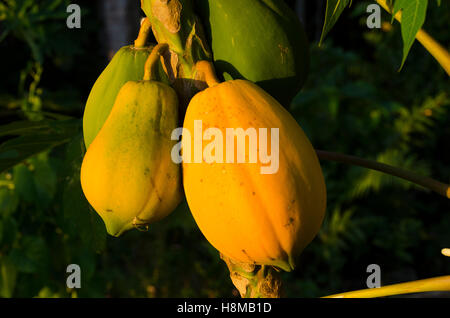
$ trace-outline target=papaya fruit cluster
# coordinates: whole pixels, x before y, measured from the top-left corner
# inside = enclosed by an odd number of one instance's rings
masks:
[[[224,255],[238,262],[273,266],[288,271],[294,269],[296,258],[317,233],[323,220],[326,206],[326,188],[320,165],[313,147],[302,129],[282,104],[286,106],[305,81],[308,67],[308,51],[306,37],[300,22],[282,1],[266,0],[195,0],[199,16],[204,24],[213,55],[213,61],[199,60],[193,68],[196,79],[206,83],[208,87],[194,95],[190,101],[185,114],[180,113],[177,93],[168,81],[162,55],[170,47],[165,43],[148,46],[128,46],[119,50],[94,84],[86,105],[83,121],[84,137],[87,150],[81,167],[81,183],[86,198],[104,221],[109,235],[118,236],[133,228],[144,228],[170,214],[185,197],[193,217],[207,240]],[[250,141],[252,135],[244,136],[243,143],[233,141],[226,154],[219,151],[219,146],[230,143],[229,128],[248,132],[255,131],[254,136],[259,143],[253,149]],[[215,141],[210,144],[202,143],[199,149],[191,148],[191,133],[198,131],[197,122],[203,123],[199,137]],[[276,160],[276,169],[267,173],[268,153]],[[183,128],[180,143],[172,137],[180,122]],[[188,158],[192,154],[204,158],[204,154],[209,154],[209,160],[197,162]],[[266,157],[254,158],[252,150],[260,153],[265,148]],[[182,162],[173,159],[177,149]],[[266,128],[277,133],[268,138]],[[206,128],[215,129],[205,138]],[[218,135],[227,137],[219,142]]]

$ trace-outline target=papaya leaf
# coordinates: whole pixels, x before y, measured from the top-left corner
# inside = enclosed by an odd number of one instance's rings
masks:
[[[29,168],[23,164],[18,164],[13,169],[13,179],[15,187],[15,191],[18,195],[21,201],[31,203],[37,201],[37,197],[35,185],[33,175]]]
[[[399,70],[401,70],[405,62],[409,52],[414,42],[417,33],[423,25],[425,21],[428,2],[428,0],[396,0],[394,4],[393,11],[393,17],[400,11],[402,11],[401,31],[403,42],[403,57],[401,65]]]
[[[15,190],[4,186],[0,186],[0,219],[3,218],[9,217],[11,214],[15,212],[19,204],[19,196]]]
[[[335,24],[344,10],[347,6],[351,5],[351,0],[327,0],[325,19],[323,28],[320,41],[319,42],[319,46],[321,45],[325,37],[329,32]]]
[[[0,126],[0,136],[5,136],[12,135],[10,136],[33,135],[39,133],[46,133],[48,134],[70,132],[77,129],[80,124],[78,120],[69,119],[71,120],[58,120],[60,121],[53,120],[31,121],[18,121],[8,124]]]
[[[14,247],[9,255],[10,259],[15,266],[18,272],[29,273],[35,273],[46,269],[48,264],[48,259],[49,251],[47,247],[43,238],[35,236],[23,236],[19,241],[18,246]]]
[[[17,122],[6,125],[0,128],[0,136],[19,136],[7,140],[0,145],[0,173],[10,168],[28,158],[43,151],[47,150],[70,141],[73,137],[79,131],[81,126],[79,120],[69,120],[67,121],[54,121],[32,122]]]

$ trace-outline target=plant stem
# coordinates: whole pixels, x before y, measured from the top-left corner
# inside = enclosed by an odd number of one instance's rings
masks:
[[[151,23],[149,19],[148,18],[144,18],[141,24],[138,36],[134,42],[134,47],[136,48],[140,48],[144,47],[147,41],[149,35],[151,31]]]
[[[211,55],[210,50],[203,32],[203,27],[194,12],[193,5],[193,0],[141,0],[141,6],[151,23],[153,32],[158,43],[167,43],[170,49],[169,55],[166,59],[165,67],[171,83],[174,88],[177,92],[180,100],[181,110],[185,110],[191,98],[199,91],[205,88],[206,84],[200,81],[195,78],[195,63],[201,60],[210,60]]]
[[[322,298],[370,298],[381,297],[405,294],[413,293],[437,291],[450,291],[450,276],[443,276],[409,282],[390,285],[378,288],[373,288],[354,291],[331,295]]]
[[[210,87],[220,84],[220,83],[216,75],[214,68],[213,63],[208,61],[203,60],[198,62],[197,62],[195,67],[197,73],[196,78],[205,82],[206,82],[207,86]]]
[[[448,51],[436,41],[426,32],[422,28],[416,33],[416,38],[425,48],[438,62],[443,68],[447,73],[450,76],[450,55]],[[375,0],[381,6],[388,12],[392,15],[392,10],[388,5],[386,0]],[[402,13],[399,11],[394,18],[401,23],[402,19]]]
[[[358,157],[320,150],[315,150],[320,160],[329,160],[363,167],[378,171],[398,177],[409,181],[431,190],[445,197],[450,199],[450,185],[434,180],[434,179],[418,175],[407,170],[370,160],[359,158]]]
[[[143,79],[144,81],[157,80],[157,77],[158,63],[164,51],[168,50],[168,45],[165,43],[160,43],[154,47],[151,53],[147,59],[145,65],[144,75]]]
[[[281,279],[278,272],[271,266],[248,264],[250,263],[239,263],[221,254],[221,257],[227,265],[230,272],[230,277],[233,283],[240,293],[242,298],[281,298]]]

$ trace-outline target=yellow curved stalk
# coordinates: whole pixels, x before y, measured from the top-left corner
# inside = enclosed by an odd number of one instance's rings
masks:
[[[151,31],[151,24],[150,19],[146,17],[146,18],[143,19],[141,24],[138,36],[134,42],[134,45],[137,49],[138,48],[144,47],[147,41],[149,35]]]
[[[208,86],[208,87],[212,87],[216,85],[220,84],[220,82],[216,76],[216,75],[213,64],[211,62],[204,60],[200,60],[202,61],[197,62],[195,67],[201,78],[205,81]]]
[[[416,33],[416,38],[425,48],[439,63],[444,69],[450,76],[450,55],[448,51],[435,40],[426,32],[422,28]],[[388,5],[386,0],[376,0],[378,4],[384,8],[387,12],[392,13],[391,9]],[[399,11],[394,18],[401,23],[402,17],[402,13]]]
[[[450,275],[448,276],[444,276],[420,280],[404,283],[395,284],[377,288],[366,289],[354,291],[331,295],[322,298],[372,298],[390,296],[414,293],[437,291],[450,291]]]
[[[162,56],[164,52],[164,51],[168,50],[169,47],[167,43],[160,43],[154,47],[145,64],[144,71],[143,81],[157,80],[157,74],[158,62]]]

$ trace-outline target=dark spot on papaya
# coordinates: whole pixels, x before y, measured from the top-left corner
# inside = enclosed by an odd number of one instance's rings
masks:
[[[286,226],[284,227],[288,227],[291,226],[294,222],[294,218],[290,217],[288,220],[288,223],[284,225]]]
[[[200,183],[204,182],[203,181],[203,179],[200,179]]]
[[[150,170],[147,166],[144,171],[144,175],[146,176],[149,175],[150,171]]]
[[[114,211],[111,209],[106,209],[106,212],[112,213]]]
[[[256,195],[256,193],[254,192],[252,192],[252,195]]]

